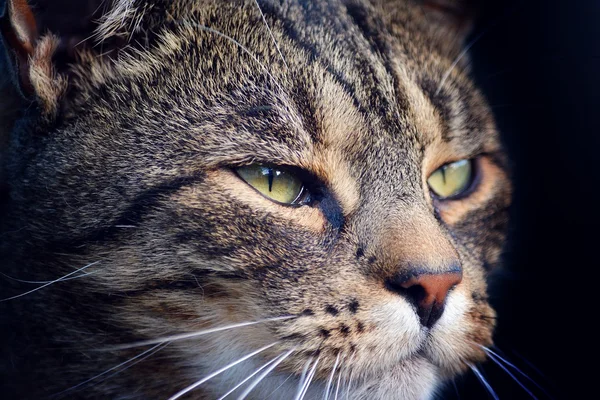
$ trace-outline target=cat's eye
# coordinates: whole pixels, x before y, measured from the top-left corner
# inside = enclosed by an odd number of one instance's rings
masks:
[[[308,193],[305,188],[302,181],[292,172],[283,168],[267,166],[258,164],[243,166],[236,169],[237,174],[249,185],[266,197],[279,203],[290,205],[301,205],[307,202]]]
[[[447,199],[459,196],[467,191],[471,186],[473,179],[473,164],[472,160],[463,159],[459,161],[454,162],[444,165],[433,172],[429,177],[427,182],[431,191],[440,199]]]

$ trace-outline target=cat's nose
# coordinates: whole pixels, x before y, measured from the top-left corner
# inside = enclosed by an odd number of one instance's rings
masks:
[[[462,271],[460,267],[455,267],[441,273],[432,273],[429,271],[398,274],[386,280],[386,287],[390,290],[404,296],[415,306],[422,325],[430,329],[439,319],[443,314],[446,298],[450,290],[452,289],[462,281]]]

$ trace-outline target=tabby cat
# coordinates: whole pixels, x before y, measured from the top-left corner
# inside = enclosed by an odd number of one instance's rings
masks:
[[[2,398],[177,399],[251,398],[256,399],[429,399],[457,375],[476,369],[492,342],[495,314],[488,302],[485,276],[497,265],[503,243],[511,190],[505,158],[488,105],[470,80],[464,42],[469,30],[469,13],[462,1],[372,0],[173,0],[117,0],[99,3],[94,35],[79,41],[36,27],[36,11],[23,0],[8,0],[2,9],[2,35],[7,62],[3,76],[12,76],[14,103],[24,104],[15,118],[2,124],[1,309],[4,334],[1,353]]]

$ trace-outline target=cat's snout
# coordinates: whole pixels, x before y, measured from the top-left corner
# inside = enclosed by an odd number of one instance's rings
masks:
[[[386,280],[386,287],[393,292],[398,293],[406,297],[415,307],[421,323],[424,327],[431,328],[439,319],[443,314],[446,297],[451,289],[452,289],[462,281],[462,271],[460,266],[440,273],[434,273],[426,271],[398,274]]]

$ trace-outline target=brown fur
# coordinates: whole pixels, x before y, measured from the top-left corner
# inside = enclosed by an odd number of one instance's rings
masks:
[[[265,399],[292,373],[292,377],[273,394],[275,398],[292,399],[306,361],[319,359],[307,398],[320,398],[337,358],[344,389],[349,378],[351,399],[426,399],[445,382],[486,357],[479,346],[491,344],[495,318],[486,296],[486,269],[497,263],[504,236],[510,189],[502,151],[488,107],[469,79],[466,62],[449,69],[463,48],[464,24],[432,14],[413,1],[369,1],[259,2],[284,58],[284,64],[254,1],[118,1],[107,10],[95,37],[108,47],[102,56],[102,45],[78,50],[77,61],[58,75],[49,62],[52,47],[49,37],[38,43],[31,71],[37,102],[12,132],[4,167],[10,195],[2,215],[2,273],[2,297],[16,296],[34,287],[13,279],[51,281],[87,265],[90,275],[52,284],[28,295],[0,303],[11,329],[4,343],[0,374],[9,377],[7,392],[18,398],[36,398],[73,388],[60,396],[79,398],[166,398],[226,364],[277,340],[274,346],[194,390],[189,398],[210,399],[220,396],[268,360],[295,349],[250,395]],[[432,329],[424,329],[407,297],[389,291],[384,283],[394,273],[424,268],[436,273],[453,263],[462,266],[463,280],[448,296],[446,311]],[[316,204],[292,208],[270,202],[237,177],[231,168],[258,162],[299,167],[315,180],[307,183],[323,195]],[[425,179],[441,165],[464,158],[477,158],[479,178],[471,194],[462,199],[441,202],[430,195]],[[295,317],[175,342],[115,375],[113,371],[75,388],[73,387],[151,348],[118,349],[113,346],[281,315]]]

